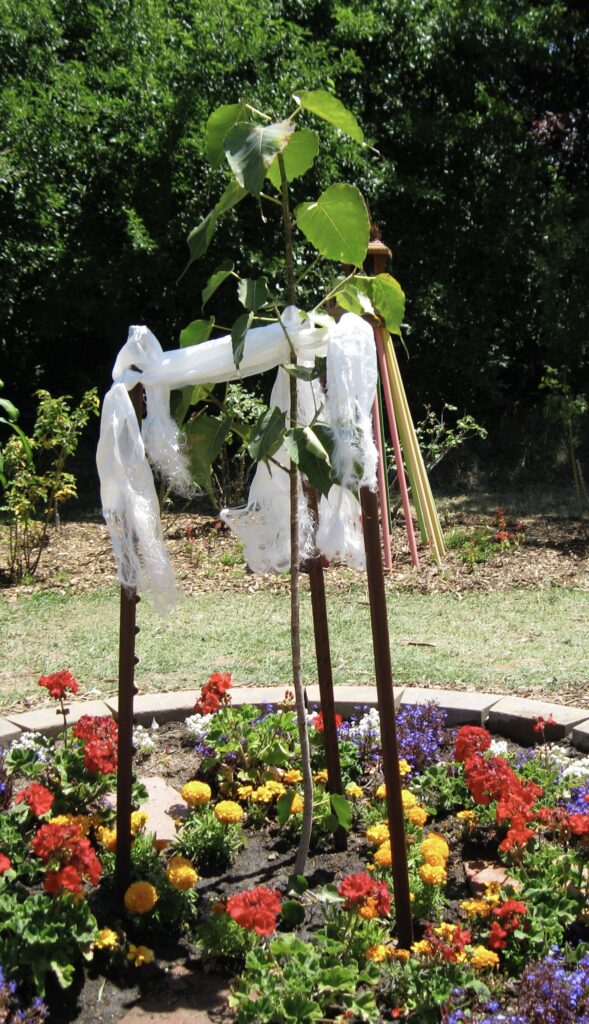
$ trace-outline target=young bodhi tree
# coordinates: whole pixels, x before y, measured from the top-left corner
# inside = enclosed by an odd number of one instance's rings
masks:
[[[227,279],[236,278],[238,299],[244,309],[230,329],[235,368],[239,369],[249,328],[257,324],[279,321],[289,345],[290,362],[283,367],[289,375],[290,404],[288,416],[276,407],[264,410],[254,429],[249,451],[253,458],[270,463],[274,472],[285,470],[272,458],[282,445],[290,457],[289,473],[290,513],[291,640],[293,678],[304,779],[304,823],[294,872],[303,873],[310,839],[313,810],[313,792],[304,693],[301,676],[299,604],[299,536],[298,507],[301,473],[306,484],[324,495],[337,480],[330,463],[328,434],[314,421],[309,425],[298,423],[297,379],[318,379],[323,369],[320,359],[311,367],[297,366],[297,357],[280,309],[284,302],[296,306],[298,281],[320,260],[332,261],[348,270],[309,315],[315,321],[326,315],[326,303],[335,300],[340,308],[361,315],[378,311],[390,333],[400,334],[405,299],[399,284],[387,273],[370,278],[362,274],[371,228],[363,196],[354,185],[340,182],[330,185],[317,199],[291,204],[291,185],[310,170],[319,151],[319,137],[313,129],[301,123],[307,116],[327,122],[362,146],[367,145],[357,120],[336,97],[321,89],[294,95],[294,110],[281,121],[242,102],[221,106],[210,115],[206,131],[206,153],[214,169],[226,162],[229,182],[212,211],[193,229],[188,238],[190,257],[187,268],[206,253],[220,217],[250,196],[259,204],[261,225],[267,225],[263,208],[280,207],[284,257],[284,280],[273,289],[265,275],[255,279],[238,275],[232,263],[225,262],[211,275],[203,292],[203,306]],[[195,344],[208,338],[215,323],[211,321],[195,320],[184,332],[180,343]],[[295,278],[295,254],[297,267],[307,258],[310,264]],[[207,456],[212,460],[216,454],[212,446]]]

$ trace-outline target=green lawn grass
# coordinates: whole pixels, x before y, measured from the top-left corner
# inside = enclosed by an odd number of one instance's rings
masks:
[[[403,593],[388,596],[388,609],[395,682],[542,694],[577,691],[580,704],[587,701],[589,594],[580,590],[555,588],[541,591],[523,590],[455,595]],[[198,595],[184,599],[166,621],[158,618],[146,599],[139,608],[137,684],[141,692],[199,687],[213,670],[231,671],[235,684],[273,685],[290,683],[289,593],[226,593]],[[36,682],[40,674],[68,667],[79,680],[85,693],[107,694],[115,692],[117,683],[118,591],[113,589],[75,596],[42,593],[19,596],[13,603],[0,597],[0,624],[4,654],[0,671],[0,705],[6,707],[20,699],[38,697]],[[359,584],[348,592],[328,595],[331,646],[335,684],[374,682],[369,610],[365,588]],[[303,673],[306,684],[316,680],[309,594],[302,594]]]

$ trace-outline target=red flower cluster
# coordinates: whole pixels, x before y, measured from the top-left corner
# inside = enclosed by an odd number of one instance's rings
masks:
[[[84,767],[92,773],[109,774],[116,772],[118,760],[117,753],[118,728],[113,719],[108,716],[95,716],[83,715],[73,728],[73,735],[84,742]]]
[[[489,947],[495,951],[506,947],[510,935],[520,926],[521,916],[527,914],[527,907],[523,902],[509,899],[500,907],[494,908],[493,913],[496,917],[491,926],[488,939]]]
[[[201,693],[200,697],[196,702],[194,708],[195,713],[204,715],[216,712],[221,706],[230,703],[231,698],[227,691],[231,688],[231,673],[213,673],[206,684],[201,689]]]
[[[567,823],[568,827],[573,834],[582,837],[587,837],[589,834],[589,814],[573,813],[568,816]]]
[[[313,724],[318,732],[324,733],[325,725],[323,718],[322,712],[320,710],[313,718]],[[335,719],[336,729],[340,727],[343,721],[343,717],[339,714],[335,714]]]
[[[353,910],[359,913],[368,909],[374,912],[368,916],[384,916],[390,913],[390,894],[386,883],[377,881],[365,872],[360,872],[346,876],[338,886],[338,894],[346,900],[344,908],[348,910]]]
[[[33,851],[49,869],[44,880],[45,890],[53,894],[60,894],[66,891],[81,892],[85,878],[92,884],[97,884],[102,868],[95,851],[88,839],[84,838],[78,826],[71,824],[57,824],[47,823],[42,825],[31,842]]]
[[[4,854],[0,853],[0,875],[4,874],[6,871],[10,869],[12,865],[10,859]]]
[[[73,676],[68,670],[62,670],[42,677],[38,680],[38,685],[45,687],[53,698],[61,700],[64,696],[66,691],[70,690],[73,694],[77,693],[79,688],[77,680]]]
[[[470,944],[472,940],[471,932],[460,928],[459,924],[454,925],[446,924],[436,927],[429,922],[425,927],[424,937],[429,943],[431,951],[430,955],[436,959],[451,963],[459,962],[466,946]]]
[[[488,749],[491,738],[487,730],[476,727],[464,727],[457,733],[455,759],[464,762],[466,783],[473,799],[478,804],[486,806],[493,801],[497,801],[496,818],[498,826],[509,822],[509,830],[499,849],[505,851],[523,847],[534,834],[528,826],[535,818],[534,804],[542,792],[541,787],[531,782],[522,781],[504,758],[496,756],[487,757],[483,756]]]
[[[258,935],[270,935],[275,931],[277,918],[281,910],[280,893],[276,890],[260,886],[245,892],[231,896],[227,902],[226,909],[230,916],[243,928],[255,931]]]
[[[52,792],[40,783],[32,783],[21,791],[15,799],[15,804],[26,802],[32,812],[38,817],[42,816],[48,812],[53,804],[54,800],[54,796]]]
[[[544,732],[547,725],[556,726],[557,724],[551,712],[546,720],[542,716],[538,716],[534,718],[535,724],[533,728],[536,733],[544,735]]]
[[[488,749],[491,743],[491,734],[485,728],[474,726],[463,726],[457,732],[455,744],[454,759],[459,762],[465,762],[471,758],[476,753],[483,753]]]

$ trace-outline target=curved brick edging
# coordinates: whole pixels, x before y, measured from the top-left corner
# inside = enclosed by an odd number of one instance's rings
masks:
[[[396,707],[421,704],[434,700],[446,711],[446,725],[474,724],[485,725],[492,732],[524,744],[532,744],[537,737],[534,732],[535,719],[540,716],[547,720],[551,714],[557,725],[546,728],[548,740],[558,740],[567,736],[580,751],[589,751],[589,709],[499,694],[399,686],[395,688]],[[159,724],[170,721],[181,721],[194,712],[195,690],[184,690],[165,693],[151,693],[137,696],[134,703],[136,724],[150,725],[154,718]],[[51,706],[0,718],[0,747],[8,745],[24,731],[42,732],[46,735],[54,735],[62,729],[62,714]],[[376,688],[371,686],[335,686],[336,711],[348,716],[358,706],[376,706]],[[236,687],[231,690],[233,705],[277,703],[284,699],[284,687]],[[117,701],[116,697],[102,700],[72,702],[69,706],[68,722],[73,725],[83,714],[117,716]],[[311,686],[306,689],[310,704],[319,705],[319,687]]]

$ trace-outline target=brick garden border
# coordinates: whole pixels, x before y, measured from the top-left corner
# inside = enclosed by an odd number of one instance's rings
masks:
[[[484,725],[492,732],[526,745],[535,742],[534,724],[538,715],[547,720],[551,714],[557,725],[546,727],[546,738],[551,741],[569,737],[577,749],[589,753],[589,709],[499,694],[399,686],[395,688],[396,707],[422,704],[435,700],[446,713],[446,723],[449,727],[464,724]],[[197,691],[184,690],[165,693],[150,693],[137,696],[134,703],[135,724],[150,725],[154,718],[159,724],[171,721],[181,721],[192,714]],[[41,732],[46,735],[55,735],[63,728],[61,712],[53,707],[43,707],[26,713],[0,716],[0,747],[8,745],[25,731]],[[336,710],[346,716],[359,706],[376,707],[376,688],[371,686],[336,686],[334,690]],[[284,687],[238,687],[231,689],[232,703],[236,705],[278,703],[284,699]],[[117,697],[100,700],[71,702],[68,712],[68,723],[73,726],[82,715],[112,715],[117,719]],[[308,686],[307,691],[309,704],[319,706],[319,686]]]

